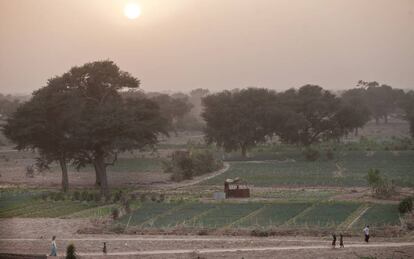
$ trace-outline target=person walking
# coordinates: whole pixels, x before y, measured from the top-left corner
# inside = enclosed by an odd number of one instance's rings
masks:
[[[343,234],[341,232],[340,234],[340,248],[344,248],[343,238]]]
[[[368,243],[369,241],[370,236],[369,233],[369,225],[367,225],[363,230],[365,237],[365,242]]]
[[[51,251],[50,256],[57,256],[57,247],[55,239],[56,239],[56,236],[53,236],[52,238],[51,247]]]
[[[336,246],[336,242],[337,238],[335,234],[333,232],[332,237],[333,237],[332,244],[332,248],[335,248]]]
[[[105,254],[106,256],[107,252],[106,242],[104,242],[103,250],[103,254]]]

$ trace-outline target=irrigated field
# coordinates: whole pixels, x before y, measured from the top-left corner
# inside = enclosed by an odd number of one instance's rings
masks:
[[[279,161],[274,160],[255,162],[231,162],[231,166],[229,170],[223,174],[217,177],[207,180],[203,184],[209,185],[222,185],[225,179],[238,177],[244,179],[250,184],[261,187],[282,186],[331,186],[344,187],[367,186],[367,182],[365,178],[369,169],[374,168],[379,169],[382,174],[393,180],[397,185],[401,186],[410,187],[414,186],[414,158],[414,151],[349,151],[337,154],[337,158],[330,160],[323,158],[313,162],[307,161],[301,155],[286,153],[284,159]]]
[[[311,203],[282,202],[272,203],[257,202],[239,203],[201,203],[197,202],[185,203],[157,203],[149,202],[145,203],[135,211],[122,217],[116,224],[150,228],[168,228],[180,226],[189,227],[209,228],[213,229],[230,227],[241,228],[263,227],[266,228],[278,226],[291,227],[315,227],[323,229],[330,228],[328,229],[336,228],[345,224],[345,228],[356,216],[354,212],[360,207],[366,205],[362,203],[350,202],[331,202]],[[399,214],[395,205],[375,205],[363,215],[356,225],[358,227],[368,222],[372,226],[395,225],[399,224]],[[375,214],[384,215],[382,218],[375,218]]]

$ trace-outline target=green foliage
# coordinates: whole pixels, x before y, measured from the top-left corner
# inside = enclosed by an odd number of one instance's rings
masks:
[[[389,225],[396,225],[400,224],[400,215],[398,209],[398,205],[394,204],[376,204],[370,206],[370,207],[353,226],[354,228],[361,229],[367,225],[377,227],[381,227]]]
[[[367,179],[368,183],[372,190],[374,194],[380,197],[387,197],[391,195],[394,191],[394,187],[393,183],[388,180],[387,178],[380,175],[380,171],[377,169],[370,169],[368,172],[366,179]]]
[[[88,191],[84,190],[83,192],[82,190],[81,197],[82,202],[83,201],[87,201],[88,197],[89,196]]]
[[[223,147],[227,152],[232,151],[241,150],[242,155],[245,157],[248,149],[253,147],[259,143],[265,142],[266,136],[271,135],[273,129],[271,123],[278,123],[279,110],[277,105],[275,92],[271,90],[262,88],[249,88],[235,91],[225,91],[207,96],[203,98],[204,111],[202,115],[206,123],[205,134],[208,143],[216,143],[219,147]]]
[[[343,202],[332,202],[313,203],[283,202],[268,203],[264,202],[238,203],[229,203],[231,202],[217,203],[187,202],[179,203],[146,203],[132,212],[119,219],[115,224],[125,224],[129,221],[130,226],[157,228],[192,227],[207,229],[231,227],[234,228],[267,228],[277,226],[301,227],[306,226],[327,229],[338,226],[347,221],[349,216],[360,207],[363,203]],[[399,215],[395,205],[383,204],[378,204],[369,209],[357,223],[356,225],[359,229],[362,224],[367,224],[375,226],[382,226],[385,224],[394,225],[398,225],[399,221]]]
[[[81,193],[79,191],[75,191],[73,194],[73,199],[75,200],[79,200],[77,201],[81,200]]]
[[[303,152],[305,157],[308,161],[315,161],[319,159],[320,155],[320,153],[318,149],[311,147],[306,147]]]
[[[76,253],[76,249],[74,245],[75,244],[71,244],[67,246],[66,253],[66,257],[64,258],[69,259],[76,259],[78,258]]]
[[[197,150],[192,152],[188,151],[175,151],[172,155],[171,161],[164,161],[164,172],[172,174],[170,178],[174,181],[180,181],[193,178],[195,176],[202,175],[217,170],[222,167],[222,162],[218,160],[214,157],[213,153],[207,150]]]
[[[406,214],[404,213],[412,212],[413,206],[413,198],[411,197],[407,197],[402,200],[401,200],[399,204],[398,209],[401,214]]]
[[[397,155],[389,151],[377,151],[369,153],[365,151],[346,151],[347,146],[341,150],[337,149],[337,158],[333,160],[320,159],[316,161],[312,162],[306,160],[300,151],[296,150],[284,150],[280,152],[272,154],[272,160],[255,163],[247,161],[230,162],[230,167],[226,172],[201,183],[207,185],[217,185],[222,186],[225,179],[239,177],[248,182],[246,183],[256,186],[266,187],[281,186],[321,186],[354,187],[364,187],[369,186],[366,179],[367,173],[367,168],[378,168],[389,179],[393,179],[396,185],[407,187],[414,187],[414,174],[408,174],[410,168],[414,168],[413,151],[399,151]],[[338,169],[337,164],[341,165],[342,171],[342,175],[336,177],[335,173]],[[270,156],[270,152],[266,159]],[[260,157],[259,153],[256,157]]]

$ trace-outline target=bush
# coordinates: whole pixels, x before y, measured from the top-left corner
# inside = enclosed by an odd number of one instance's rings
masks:
[[[120,191],[116,192],[114,196],[113,202],[116,203],[120,201],[121,201],[122,195],[123,197],[123,193],[120,189]]]
[[[115,221],[116,220],[119,218],[120,214],[120,212],[118,208],[113,208],[112,211],[112,217]]]
[[[311,161],[315,161],[319,159],[320,155],[320,154],[319,150],[316,149],[311,147],[307,147],[303,152],[304,156],[305,156],[306,160]]]
[[[86,201],[88,198],[88,193],[85,189],[81,194],[81,199],[82,201]]]
[[[217,170],[222,167],[222,162],[215,159],[213,154],[209,150],[205,151],[195,151],[191,152],[187,151],[175,151],[172,155],[171,160],[163,162],[164,172],[172,174],[170,178],[174,181],[180,181],[188,179],[191,179],[195,176],[202,175]]]
[[[87,197],[87,201],[89,202],[94,200],[94,193],[88,193]]]
[[[377,169],[370,169],[366,177],[368,183],[371,188],[373,193],[378,196],[381,197],[389,197],[393,192],[394,194],[394,185],[392,181],[390,182],[387,178],[380,175],[380,171]]]
[[[96,202],[100,202],[101,201],[101,197],[100,193],[97,192],[93,194],[94,198],[95,203]]]
[[[412,212],[413,206],[413,198],[411,197],[406,197],[408,198],[404,198],[399,204],[399,205],[398,209],[401,214],[404,214],[408,212]]]
[[[73,194],[73,200],[78,200],[78,202],[81,198],[81,195],[79,191],[75,191]]]
[[[72,244],[68,245],[68,246],[66,250],[66,257],[64,258],[69,259],[74,259],[78,258],[76,254],[76,249],[74,245],[75,244]]]
[[[151,200],[152,202],[156,202],[157,200],[157,194],[152,194],[151,196]]]

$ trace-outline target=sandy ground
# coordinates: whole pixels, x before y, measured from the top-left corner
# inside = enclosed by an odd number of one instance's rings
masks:
[[[1,219],[0,224],[0,253],[45,254],[49,251],[50,239],[52,235],[56,235],[59,254],[63,255],[66,246],[73,242],[81,258],[246,258],[360,258],[357,256],[375,256],[379,258],[414,258],[414,241],[412,237],[390,239],[373,237],[369,244],[365,244],[360,237],[345,238],[345,249],[331,249],[329,237],[317,238],[296,236],[268,237],[264,238],[254,237],[208,236],[151,236],[129,235],[81,235],[76,233],[78,229],[94,226],[97,222],[79,219],[74,220],[60,219]],[[102,252],[103,242],[107,242],[108,255],[103,256]]]

